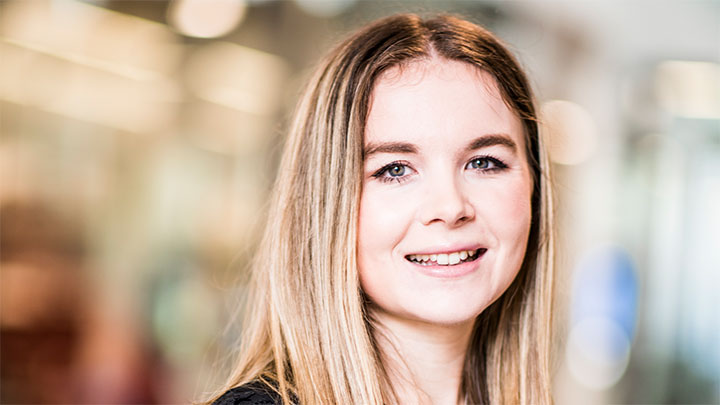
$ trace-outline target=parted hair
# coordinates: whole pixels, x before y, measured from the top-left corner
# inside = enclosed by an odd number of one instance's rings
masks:
[[[373,326],[359,280],[357,258],[357,225],[362,184],[364,132],[374,83],[387,69],[423,59],[440,58],[468,63],[494,76],[507,107],[516,113],[524,125],[526,153],[533,177],[532,220],[525,257],[518,275],[507,290],[477,317],[467,351],[459,395],[471,404],[552,403],[549,366],[553,296],[553,225],[549,165],[538,130],[536,110],[530,85],[518,62],[502,43],[488,30],[462,19],[445,15],[425,19],[413,14],[400,14],[377,20],[355,32],[329,53],[320,63],[301,96],[288,133],[269,208],[267,224],[253,263],[243,315],[232,321],[242,325],[238,360],[223,390],[260,380],[275,388],[285,403],[316,404],[376,404],[401,402],[391,388],[372,332]]]

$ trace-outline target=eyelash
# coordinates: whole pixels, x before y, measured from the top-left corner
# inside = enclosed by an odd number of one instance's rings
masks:
[[[400,183],[408,179],[409,175],[395,176],[387,176],[389,170],[395,167],[400,166],[411,169],[407,161],[394,161],[384,166],[371,176],[385,182],[390,182],[395,181]],[[465,166],[466,168],[476,161],[481,160],[494,165],[495,166],[483,169],[480,168],[474,169],[483,173],[489,173],[501,171],[509,167],[499,159],[489,155],[484,155],[482,156],[475,156],[467,162]]]
[[[371,176],[385,182],[389,182],[396,181],[400,183],[408,179],[407,174],[401,177],[397,176],[385,176],[391,168],[398,166],[409,168],[408,162],[402,161],[394,161],[384,166]]]
[[[494,172],[501,171],[508,168],[508,167],[504,162],[497,158],[489,155],[484,155],[482,156],[477,156],[472,158],[466,165],[466,167],[475,161],[480,160],[486,161],[493,164],[495,166],[490,168],[482,169],[475,169],[486,173],[490,172]]]

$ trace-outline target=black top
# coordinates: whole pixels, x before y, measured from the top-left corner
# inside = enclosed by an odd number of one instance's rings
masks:
[[[228,390],[212,404],[214,405],[282,405],[281,397],[271,388],[262,382],[253,382],[248,384]]]

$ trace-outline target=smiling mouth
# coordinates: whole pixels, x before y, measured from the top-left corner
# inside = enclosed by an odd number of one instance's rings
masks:
[[[476,260],[485,253],[487,249],[483,248],[481,248],[474,250],[462,251],[450,253],[434,254],[425,255],[423,254],[413,254],[405,256],[405,259],[415,264],[426,266],[451,266],[466,262],[471,262]]]

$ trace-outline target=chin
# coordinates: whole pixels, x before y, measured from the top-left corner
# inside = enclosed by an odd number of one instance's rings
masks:
[[[478,305],[470,306],[464,305],[458,306],[458,302],[453,302],[446,305],[435,305],[431,308],[427,308],[420,310],[413,311],[412,317],[418,321],[425,323],[441,326],[456,326],[474,322],[475,320],[489,304],[485,305]]]

